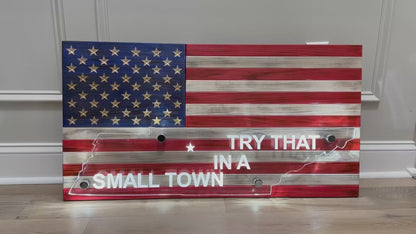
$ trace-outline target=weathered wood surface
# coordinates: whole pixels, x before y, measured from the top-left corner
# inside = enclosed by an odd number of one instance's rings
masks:
[[[63,122],[64,128],[63,151],[64,200],[73,200],[192,197],[358,197],[361,96],[361,77],[362,47],[358,45],[216,45],[64,41],[63,46]],[[214,157],[241,157],[238,162],[230,160],[226,170],[218,169]],[[287,159],[297,151],[311,151],[291,160]],[[294,132],[320,132],[296,136]],[[247,168],[240,170],[239,164],[247,161]],[[203,177],[212,184],[199,184]],[[341,158],[342,151],[352,152]],[[125,184],[114,182],[114,176]],[[100,154],[107,154],[104,159],[100,160]],[[132,160],[132,152],[137,158]],[[217,173],[220,177],[216,184]],[[233,139],[238,133],[239,139]],[[237,140],[240,147],[236,149]],[[271,151],[288,151],[278,153]]]

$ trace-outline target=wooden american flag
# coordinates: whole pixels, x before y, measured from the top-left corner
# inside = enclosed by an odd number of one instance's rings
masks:
[[[359,185],[359,168],[361,89],[361,65],[362,47],[357,45],[198,45],[92,42],[63,42],[63,152],[64,200],[123,199],[185,197],[358,197]],[[316,136],[304,140],[301,136]]]

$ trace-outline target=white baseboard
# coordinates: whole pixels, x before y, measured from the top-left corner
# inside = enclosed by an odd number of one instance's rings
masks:
[[[62,95],[60,91],[56,90],[0,90],[0,101],[13,102],[50,102],[48,101],[58,102],[62,101]]]
[[[414,168],[416,160],[416,147],[414,141],[364,141],[361,143],[360,162],[360,178],[398,178],[411,177],[406,168]]]
[[[14,154],[29,154],[27,155],[34,154],[58,154],[62,153],[62,143],[45,143],[41,142],[43,143],[0,143],[0,157],[9,155]]]
[[[49,184],[62,183],[62,143],[0,143],[0,184]]]
[[[361,151],[416,151],[416,145],[415,141],[361,141]]]
[[[41,184],[62,183],[62,143],[0,143],[0,184]],[[360,164],[360,178],[404,178],[411,177],[406,168],[415,168],[416,148],[414,141],[362,141],[361,145]]]
[[[61,177],[8,177],[0,178],[0,185],[20,184],[62,184],[63,182],[63,177],[59,176]]]
[[[404,170],[405,171],[389,171],[371,172],[360,172],[360,177],[361,179],[384,178],[409,178],[411,177],[409,173],[408,172]]]

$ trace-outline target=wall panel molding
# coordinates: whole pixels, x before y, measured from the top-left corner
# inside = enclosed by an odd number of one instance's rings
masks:
[[[4,185],[21,184],[62,184],[63,182],[63,177],[3,177],[5,178],[0,178],[0,185]]]
[[[408,172],[404,171],[381,171],[379,172],[360,172],[360,179],[373,179],[390,178],[409,178],[410,176]]]
[[[381,100],[372,92],[374,91],[362,91],[361,96],[361,101],[364,102],[378,102]]]
[[[0,102],[12,102],[16,101],[21,102],[31,102],[35,101],[37,102],[62,101],[62,94],[60,90],[0,90]],[[56,60],[58,61],[58,65],[56,78],[60,80],[62,76],[61,57],[62,59],[61,42],[66,39],[66,34],[64,18],[64,11],[63,0],[50,0],[51,19],[53,24],[53,29],[54,35]]]
[[[2,156],[6,156],[16,154],[28,154],[26,155],[34,154],[38,155],[47,154],[61,154],[62,152],[62,143],[50,143],[42,142],[40,143],[0,143],[0,157]]]
[[[388,56],[390,45],[391,26],[392,24],[394,10],[395,0],[382,0],[382,6],[380,20],[378,35],[376,52],[375,56],[374,67],[370,90],[366,90],[362,92],[362,102],[376,102],[380,101],[382,94],[384,82],[386,74],[386,69],[388,60]]]
[[[95,7],[96,21],[96,25],[97,35],[98,41],[109,41],[110,39],[109,19],[108,12],[108,1],[106,0],[95,0]]]
[[[0,90],[0,102],[47,102],[51,101],[56,102],[61,102],[62,100],[62,95],[60,91],[56,90],[4,90]]]
[[[416,153],[416,145],[415,141],[408,140],[406,141],[362,141],[361,144],[361,151],[415,151]]]
[[[54,28],[55,45],[56,53],[56,57],[57,61],[61,61],[62,55],[61,44],[62,46],[62,41],[66,39],[66,34],[64,16],[63,0],[50,0],[51,6],[52,16],[52,20]],[[61,62],[58,62],[58,71],[57,78],[60,79],[61,77],[62,71],[62,67],[60,66]]]
[[[35,101],[39,102],[48,101],[62,101],[62,94],[60,90],[0,90],[0,102],[19,101],[29,101],[27,102]],[[56,77],[60,82],[62,72],[60,64],[61,58],[61,43],[66,37],[65,26],[63,12],[63,0],[50,0],[50,5],[51,19],[53,24],[53,28],[55,45],[55,52],[58,63],[57,73]]]

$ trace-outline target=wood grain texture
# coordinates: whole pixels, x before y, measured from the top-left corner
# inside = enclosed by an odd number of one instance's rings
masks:
[[[266,234],[283,233],[375,233],[379,234],[402,233],[413,233],[416,228],[416,206],[416,181],[411,179],[366,179],[360,181],[360,196],[356,198],[289,199],[283,198],[264,198],[168,199],[141,200],[121,201],[100,201],[62,202],[62,185],[14,185],[0,186],[0,233],[144,233],[262,233]]]
[[[265,185],[260,187],[254,187],[252,180],[260,175],[257,174],[246,174],[242,176],[238,174],[224,174],[224,187],[215,186],[199,187],[194,186],[186,187],[177,186],[176,180],[172,181],[172,187],[169,187],[169,182],[166,180],[161,180],[165,175],[152,175],[153,181],[159,181],[160,188],[164,192],[158,193],[158,188],[136,188],[129,186],[122,190],[115,188],[105,188],[98,190],[92,187],[84,189],[80,189],[80,182],[86,180],[93,181],[93,175],[88,175],[82,176],[82,172],[80,177],[74,176],[68,176],[64,177],[64,188],[73,189],[78,189],[76,194],[87,196],[97,194],[106,195],[117,194],[122,197],[125,192],[128,195],[134,195],[138,197],[146,196],[148,192],[152,193],[153,198],[164,197],[164,194],[181,197],[181,194],[177,192],[189,190],[186,194],[191,195],[198,195],[203,194],[205,189],[210,189],[210,191],[217,191],[223,193],[230,192],[229,197],[233,197],[232,192],[235,185],[244,186],[244,195],[248,195],[263,194],[266,198],[271,196],[271,189],[278,189],[282,186],[293,185],[300,186],[307,191],[307,186],[312,185],[357,185],[356,189],[358,193],[358,174],[269,174],[261,175],[261,178]],[[150,175],[141,175],[141,181],[148,183]],[[127,179],[128,174],[122,175],[123,182]],[[207,192],[206,197],[211,196]],[[326,193],[321,191],[323,195]],[[216,194],[210,194],[213,196]]]
[[[209,139],[216,138],[225,139],[227,134],[257,134],[274,135],[278,134],[287,135],[319,135],[323,136],[328,134],[332,134],[339,138],[348,138],[359,137],[359,128],[348,127],[342,128],[305,128],[301,127],[285,128],[227,128],[228,127],[220,128],[128,128],[124,127],[116,128],[87,128],[63,128],[63,139],[121,139],[125,138],[146,139],[156,139],[158,135],[163,134],[168,139],[183,139],[186,134],[186,139]]]
[[[302,69],[288,68],[186,68],[186,79],[189,80],[361,80],[361,69],[355,68],[327,68],[323,69],[315,68],[306,68]]]
[[[349,56],[362,57],[362,45],[242,45],[221,45],[217,44],[213,45],[207,44],[186,44],[187,55],[191,56],[197,55],[202,56]]]
[[[300,117],[294,116],[238,116],[240,121],[236,121],[232,118],[227,118],[227,116],[187,116],[186,118],[187,126],[194,127],[251,127],[256,128],[269,127],[273,126],[274,127],[360,127],[360,116],[304,116]]]
[[[361,112],[361,104],[188,104],[186,107],[186,112],[187,116],[238,116],[236,115],[245,116],[298,116],[298,118],[302,118],[302,116],[311,116],[315,115],[320,116],[331,116],[335,115],[342,116],[359,116]]]
[[[197,68],[361,68],[362,64],[361,57],[253,57],[247,57],[225,56],[222,57],[218,56],[187,56],[186,67]]]
[[[238,174],[239,172],[247,174],[283,174],[289,171],[293,171],[292,174],[310,173],[323,174],[350,174],[359,173],[359,162],[311,162],[305,166],[305,162],[251,162],[250,165],[253,169],[247,170],[246,168],[236,169],[238,162],[232,162],[232,169],[222,171],[224,174]],[[178,173],[183,172],[205,172],[203,173],[212,172],[219,174],[221,171],[217,170],[213,169],[213,163],[186,163],[151,163],[129,164],[114,163],[110,164],[89,164],[82,175],[89,176],[93,176],[98,173],[106,174],[110,173],[121,173],[125,175],[129,173],[140,173],[143,175],[151,172],[155,175],[164,175],[166,171],[174,171]],[[65,164],[63,166],[64,176],[76,176],[82,169],[82,164]],[[300,167],[302,170],[297,171]]]
[[[64,42],[64,86],[66,92],[64,110],[64,128],[79,131],[66,134],[63,143],[64,157],[91,152],[86,161],[75,163],[64,163],[63,172],[65,182],[64,199],[73,200],[91,199],[146,198],[195,196],[208,197],[290,196],[299,197],[358,196],[359,160],[349,160],[315,161],[322,156],[320,152],[359,151],[359,117],[361,113],[361,46],[340,45],[335,46],[283,45],[188,45],[128,43]],[[198,160],[186,151],[203,152],[214,157],[236,150],[235,144],[239,145],[240,161],[246,159],[245,152],[258,151],[253,161],[244,169],[240,168],[241,162],[233,162],[226,170],[214,168],[213,158],[202,157]],[[145,153],[170,155],[170,160],[165,161],[160,156],[149,162],[126,163],[113,160],[121,153],[137,152],[137,158]],[[313,159],[286,161],[281,159],[285,154],[269,154],[273,150],[302,151],[318,151]],[[114,153],[112,162],[107,163],[94,163],[95,153]],[[274,128],[278,127],[294,128],[273,133],[278,137],[266,137],[261,128]],[[323,134],[294,135],[300,128],[321,127],[321,129],[305,129],[304,131],[319,132]],[[139,127],[138,132],[112,130],[108,127]],[[97,49],[109,59],[97,66]],[[123,79],[123,86],[112,84],[111,89],[106,80]],[[152,59],[137,60],[137,49]],[[211,176],[211,184],[195,182]],[[161,136],[156,136],[153,127],[161,127]],[[146,74],[142,81],[135,75],[139,68],[142,75]],[[87,61],[77,60],[75,54],[85,56]],[[181,127],[185,130],[169,131],[169,127]],[[104,78],[99,74],[103,73],[110,74],[111,67],[111,76]],[[114,57],[119,51],[123,60]],[[177,161],[172,158],[183,152]],[[129,84],[131,78],[136,82],[134,86]],[[161,186],[151,186],[153,180]],[[330,135],[336,141],[325,139]],[[168,172],[174,172],[175,178],[171,177]],[[138,183],[132,182],[136,175]],[[262,151],[268,152],[262,157]]]
[[[346,81],[342,80],[336,81],[301,81],[297,80],[289,81],[278,81],[258,80],[254,81],[240,80],[214,80],[210,81],[200,80],[192,80],[186,82],[188,92],[359,92],[361,89],[361,81]]]
[[[262,93],[254,92],[239,92],[238,96],[227,92],[197,92],[199,93],[188,92],[186,96],[186,102],[189,104],[195,103],[204,104],[213,104],[217,103],[228,104],[239,104],[252,103],[254,102],[260,104],[312,104],[316,103],[325,104],[336,104],[342,103],[346,104],[361,103],[361,92],[260,92]]]
[[[190,141],[186,139],[175,139],[161,143],[155,139],[102,139],[97,142],[93,140],[63,140],[63,152],[110,152],[133,151],[185,151],[186,147]],[[340,150],[344,151],[355,150],[360,150],[360,139],[337,139],[332,143],[328,143],[324,138],[316,139],[316,151],[325,150]],[[202,151],[216,151],[218,152],[230,150],[230,143],[229,139],[198,139],[192,140],[192,144],[198,146],[195,150]],[[275,150],[274,145],[274,139],[264,139],[261,143],[261,150]],[[283,149],[283,141],[280,137],[278,140],[278,149]],[[255,148],[254,141],[249,144]],[[295,139],[295,144],[298,144],[299,139]],[[251,151],[247,148],[244,148],[243,151]],[[297,149],[298,150],[305,150],[305,147]],[[311,145],[310,139],[307,139],[309,145]],[[239,140],[235,140],[237,145],[239,144]],[[348,144],[344,145],[348,140]],[[295,150],[288,148],[287,150]],[[337,146],[340,148],[335,148]]]
[[[178,152],[174,151],[154,152],[131,152],[94,152],[94,157],[91,157],[91,152],[64,152],[64,164],[81,164],[88,160],[92,164],[108,164],[115,163],[124,164],[157,163],[190,163],[213,162],[213,156],[208,154],[205,152]],[[334,151],[329,153],[325,151],[264,151],[260,153],[255,151],[224,151],[224,155],[239,155],[244,154],[249,162],[314,162],[359,162],[359,151]],[[239,162],[239,157],[233,157],[231,161],[234,162]]]

